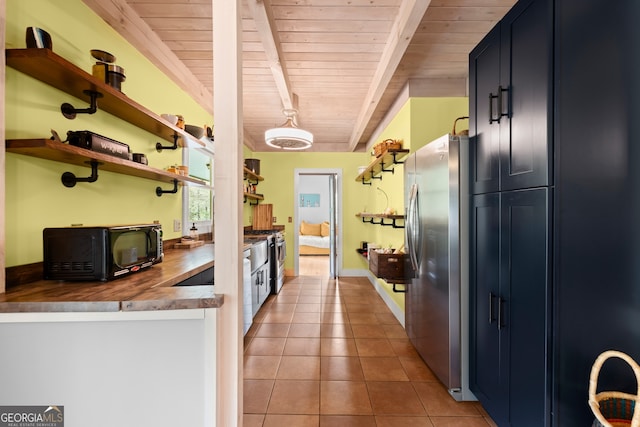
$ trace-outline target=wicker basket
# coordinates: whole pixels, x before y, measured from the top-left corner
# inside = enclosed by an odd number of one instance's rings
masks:
[[[395,140],[391,139],[387,139],[377,144],[373,147],[374,151],[374,156],[379,157],[386,152],[390,150],[398,150],[402,148],[402,141]]]
[[[596,418],[591,427],[621,427],[625,426],[640,427],[640,411],[635,411],[635,407],[640,398],[640,367],[631,357],[624,353],[613,350],[609,350],[604,352],[597,358],[592,367],[590,376],[589,387],[589,405]],[[638,389],[636,395],[615,391],[605,391],[596,393],[599,373],[604,362],[608,359],[613,357],[620,358],[628,363],[633,370],[636,380]]]

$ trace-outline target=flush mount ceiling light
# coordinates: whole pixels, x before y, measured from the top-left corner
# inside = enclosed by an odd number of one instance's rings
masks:
[[[265,140],[266,144],[272,147],[288,150],[302,150],[311,147],[313,143],[313,134],[310,132],[299,128],[295,125],[294,121],[297,111],[293,109],[288,109],[283,111],[284,115],[287,117],[287,121],[279,127],[270,129],[265,132]]]

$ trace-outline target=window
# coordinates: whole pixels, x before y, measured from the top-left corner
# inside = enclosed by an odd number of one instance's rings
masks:
[[[183,235],[188,235],[192,225],[195,224],[199,234],[212,232],[213,207],[214,191],[210,188],[195,186],[187,186],[183,192]],[[213,180],[213,168],[214,164],[212,154],[208,151],[193,149],[183,149],[183,163],[189,166],[189,176],[205,181],[211,187]]]

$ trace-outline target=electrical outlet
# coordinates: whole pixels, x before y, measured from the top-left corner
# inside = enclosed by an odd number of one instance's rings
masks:
[[[181,221],[177,219],[174,219],[173,224],[173,231],[176,232],[180,232],[182,229],[181,225]]]
[[[288,223],[292,223],[292,217],[288,217]]]
[[[273,216],[272,218],[272,222],[275,223],[277,222],[277,217]]]

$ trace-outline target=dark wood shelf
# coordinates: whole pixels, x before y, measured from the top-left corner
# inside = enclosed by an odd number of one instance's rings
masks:
[[[81,166],[87,166],[90,161],[94,160],[100,163],[99,170],[113,172],[172,184],[175,180],[187,185],[192,184],[212,188],[204,181],[154,168],[135,162],[63,143],[49,139],[25,139],[21,140],[6,140],[6,152],[19,154]]]
[[[6,49],[6,62],[8,66],[37,79],[88,103],[90,102],[89,96],[83,92],[89,90],[98,92],[103,95],[98,101],[98,109],[103,110],[153,134],[162,139],[172,142],[177,134],[178,138],[178,145],[182,147],[203,148],[205,144],[128,97],[123,93],[106,84],[55,53],[51,49],[29,48],[25,49]],[[73,105],[77,108],[85,108],[85,105]]]
[[[379,175],[383,172],[393,172],[393,168],[389,169],[389,167],[397,164],[401,164],[400,160],[409,154],[410,150],[406,149],[399,149],[397,150],[388,150],[370,163],[365,170],[356,177],[356,181],[363,183],[363,184],[368,183],[373,179],[383,179]]]

